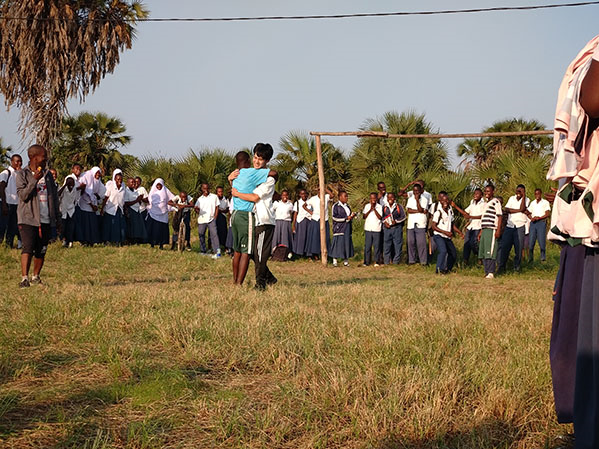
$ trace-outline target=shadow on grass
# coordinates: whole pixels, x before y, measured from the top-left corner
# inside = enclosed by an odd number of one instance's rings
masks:
[[[459,431],[443,433],[441,432],[434,437],[410,438],[397,434],[390,435],[374,447],[378,449],[477,449],[506,448],[517,447],[526,438],[526,434],[523,430],[508,422],[496,419],[488,419],[475,426]],[[554,449],[563,446],[563,442],[555,439],[545,441],[543,448],[548,449]]]
[[[307,288],[308,287],[314,287],[333,286],[353,284],[361,284],[369,282],[380,281],[388,281],[394,278],[391,276],[382,276],[374,275],[376,276],[364,277],[357,277],[345,279],[338,279],[318,281],[303,281],[295,282],[292,280],[287,281],[286,283],[295,285],[295,286]]]

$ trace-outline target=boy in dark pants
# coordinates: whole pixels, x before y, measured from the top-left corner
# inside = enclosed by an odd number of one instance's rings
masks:
[[[376,192],[372,192],[370,195],[369,202],[364,208],[363,213],[365,235],[364,258],[364,266],[369,266],[371,259],[371,251],[373,245],[374,247],[374,266],[379,266],[378,261],[381,255],[380,239],[382,228],[383,207],[378,203],[378,197]]]

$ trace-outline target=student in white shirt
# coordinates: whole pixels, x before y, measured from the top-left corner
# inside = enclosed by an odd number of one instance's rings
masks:
[[[225,246],[226,250],[226,253],[232,256],[233,254],[233,234],[231,224],[231,218],[233,214],[234,210],[234,203],[232,197],[227,200],[228,208],[228,216],[229,214],[228,222],[228,226]],[[219,214],[220,216],[220,211]]]
[[[409,264],[414,264],[418,262],[422,265],[427,265],[428,261],[428,249],[426,237],[427,223],[427,212],[430,204],[426,197],[422,195],[422,186],[416,182],[413,187],[412,194],[407,201],[406,208],[408,213],[407,226],[408,263]]]
[[[1,208],[0,227],[0,241],[5,237],[6,247],[13,248],[15,235],[18,242],[17,247],[20,248],[21,242],[17,221],[17,214],[18,198],[16,188],[16,175],[17,171],[21,170],[22,164],[22,159],[20,155],[14,153],[10,160],[11,165],[0,173],[0,204]]]
[[[370,265],[371,261],[371,254],[372,248],[374,245],[374,267],[379,266],[378,261],[381,255],[380,237],[382,230],[382,224],[383,208],[378,201],[378,197],[376,192],[372,192],[370,195],[369,202],[363,209],[364,228],[365,234],[364,259],[364,266]]]
[[[294,235],[293,248],[294,255],[303,256],[307,256],[308,254],[307,250],[308,232],[310,225],[312,212],[312,208],[308,202],[308,195],[307,190],[301,189],[298,194],[298,198],[293,207],[293,214],[292,231]]]
[[[526,197],[525,186],[521,184],[516,187],[516,195],[510,197],[504,208],[508,213],[507,224],[502,236],[501,237],[501,255],[498,270],[500,272],[505,271],[507,262],[512,246],[514,247],[514,271],[520,271],[523,244],[524,246],[525,226],[527,221],[526,210],[530,203],[529,199]]]
[[[79,207],[79,216],[77,220],[76,233],[76,238],[81,244],[87,246],[102,242],[102,236],[99,229],[100,221],[97,215],[98,209],[98,199],[103,198],[106,191],[101,181],[102,173],[101,169],[96,166],[84,173],[80,179],[81,184],[85,184],[85,189],[81,191],[78,207]]]
[[[138,176],[139,177],[135,177],[135,189],[138,194],[142,197],[139,203],[139,211],[142,215],[143,219],[146,220],[147,218],[147,211],[149,203],[149,193],[142,184],[142,178]]]
[[[181,244],[185,246],[186,251],[191,251],[190,239],[191,233],[190,219],[191,211],[194,207],[193,197],[185,191],[181,190],[169,203],[175,210],[172,221],[173,230],[171,250],[175,250],[179,241],[179,234],[182,221],[184,225],[184,233],[182,237]],[[178,248],[182,251],[183,247]]]
[[[543,263],[546,259],[546,229],[547,219],[551,213],[551,206],[549,202],[542,197],[543,194],[541,189],[537,188],[534,193],[535,198],[529,205],[527,209],[527,214],[530,220],[529,253],[529,262],[533,263],[533,254],[536,241],[538,241],[540,250],[540,258]]]
[[[124,216],[124,205],[125,189],[123,185],[123,178],[122,173],[116,172],[112,180],[108,184],[103,202],[101,215],[103,215],[102,226],[102,240],[106,243],[120,245],[124,243],[126,239],[126,224]]]
[[[447,195],[442,195],[440,202],[440,206],[434,213],[432,219],[432,225],[433,235],[438,253],[436,265],[436,273],[441,274],[446,274],[451,271],[457,258],[457,252],[452,240],[454,230],[463,237],[463,233],[455,226],[453,211],[450,206]]]
[[[200,242],[200,250],[203,255],[207,253],[205,237],[206,230],[208,230],[212,248],[214,254],[214,258],[221,258],[221,253],[220,246],[215,219],[219,213],[219,200],[217,195],[210,193],[210,186],[205,182],[201,187],[202,194],[198,198],[195,205],[195,210],[198,216],[197,220],[198,224],[198,230]]]
[[[307,201],[312,210],[311,218],[306,244],[306,255],[317,260],[321,253],[320,220],[320,202],[319,191],[316,187],[314,190],[314,195]],[[329,217],[330,190],[325,195],[325,233],[327,250],[330,250],[330,232],[328,219]]]
[[[126,214],[127,230],[127,238],[130,243],[137,244],[144,243],[147,239],[147,232],[145,222],[140,210],[144,195],[136,190],[136,182],[135,178],[129,177],[127,180],[127,185],[125,189],[124,200]]]
[[[293,249],[292,217],[294,213],[293,205],[289,199],[289,193],[286,189],[281,192],[281,200],[274,202],[273,206],[275,214],[275,229],[273,239],[273,252],[279,247],[284,247],[286,252],[290,253]]]
[[[75,219],[75,211],[79,200],[80,192],[76,189],[74,177],[66,177],[64,186],[59,191],[59,198],[62,223],[62,231],[63,247],[70,248],[75,238],[75,228],[76,224]]]
[[[464,263],[468,264],[470,259],[470,255],[474,254],[476,260],[478,253],[478,235],[481,229],[481,223],[482,211],[485,204],[482,189],[476,188],[472,199],[468,207],[464,210],[460,209],[452,200],[450,204],[469,221],[466,228],[466,232],[464,237],[463,258]]]
[[[220,247],[226,247],[228,228],[227,215],[229,211],[229,204],[228,200],[224,197],[224,186],[217,186],[215,191],[219,201],[219,212],[216,218],[217,233],[219,240]]]

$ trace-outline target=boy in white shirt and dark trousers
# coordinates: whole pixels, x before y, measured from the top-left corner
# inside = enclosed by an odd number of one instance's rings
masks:
[[[525,196],[525,186],[521,184],[516,187],[516,195],[510,197],[505,206],[505,210],[509,213],[505,230],[501,238],[501,256],[498,271],[501,272],[505,271],[507,262],[512,246],[514,247],[514,271],[520,271],[522,253],[522,249],[524,244],[525,230],[527,219],[525,212],[530,203],[529,199]]]
[[[463,256],[464,263],[469,263],[470,255],[474,254],[476,260],[478,253],[478,238],[481,228],[481,223],[482,211],[485,204],[482,189],[476,188],[472,199],[468,207],[464,210],[460,209],[452,200],[450,205],[454,208],[467,219],[470,220],[466,228],[466,232],[464,237]]]
[[[372,246],[374,246],[374,266],[379,266],[378,261],[381,254],[381,249],[380,245],[381,239],[382,223],[383,209],[378,200],[377,192],[372,192],[370,195],[370,201],[364,208],[363,212],[365,236],[364,257],[364,266],[368,266],[371,261],[371,254]]]
[[[412,195],[408,195],[406,207],[408,214],[407,233],[408,255],[408,264],[414,264],[418,261],[422,265],[427,265],[428,261],[428,248],[426,239],[427,219],[427,212],[430,204],[428,199],[423,194],[421,184],[415,183],[413,187]]]
[[[198,215],[197,221],[198,223],[198,230],[200,242],[200,250],[203,255],[207,252],[205,237],[206,230],[208,230],[212,248],[214,254],[213,258],[221,258],[221,252],[216,223],[216,218],[219,212],[219,206],[220,202],[217,195],[210,193],[210,187],[206,182],[201,185],[202,195],[199,196],[195,204],[195,210]]]
[[[62,215],[62,229],[63,247],[71,247],[75,237],[75,211],[80,197],[80,193],[75,186],[75,179],[69,176],[65,179],[65,183],[59,191],[60,211]]]
[[[449,205],[449,200],[446,194],[440,198],[440,205],[433,214],[432,221],[433,238],[434,238],[438,252],[436,267],[436,273],[441,274],[446,274],[451,271],[457,258],[457,252],[452,240],[454,230],[463,237],[463,233],[454,225],[454,218],[453,211]]]
[[[541,261],[546,261],[546,220],[551,214],[551,206],[548,200],[542,198],[542,189],[536,188],[534,194],[535,198],[528,207],[527,214],[531,221],[530,225],[529,248],[529,262],[533,261],[534,246],[537,240],[539,244]]]
[[[17,213],[18,199],[16,187],[16,174],[21,170],[22,164],[22,156],[14,154],[10,159],[11,165],[0,173],[0,202],[2,218],[5,228],[5,241],[8,248],[13,248],[15,235],[18,241],[18,247],[20,247],[21,241],[17,220]]]

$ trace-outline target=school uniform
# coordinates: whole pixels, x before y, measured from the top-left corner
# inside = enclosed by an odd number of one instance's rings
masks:
[[[380,235],[380,240],[379,244],[381,249],[381,254],[379,260],[377,260],[377,263],[382,264],[384,263],[383,252],[384,254],[384,228],[383,226],[383,230]],[[386,191],[383,196],[382,196],[378,199],[378,203],[384,208],[389,205],[387,198],[388,195]]]
[[[169,243],[169,207],[168,202],[172,200],[175,196],[166,186],[163,179],[157,178],[154,182],[148,196],[149,202],[147,210],[147,223],[148,239],[152,247],[156,245],[162,246]],[[162,189],[157,188],[158,183],[162,185]]]
[[[120,189],[114,180],[106,189],[106,200],[103,211],[102,228],[102,238],[104,242],[119,244],[124,243],[126,238],[126,222],[124,216],[124,209],[125,187],[121,184]]]
[[[333,238],[330,252],[330,256],[335,259],[342,259],[346,260],[354,257],[354,248],[352,238],[352,222],[349,218],[351,214],[351,209],[347,203],[342,203],[339,201],[332,207],[333,234]]]
[[[457,252],[452,240],[450,237],[438,231],[434,230],[433,235],[438,252],[436,266],[436,273],[446,273],[452,270],[457,257]],[[453,223],[454,219],[453,210],[449,208],[445,210],[440,206],[433,215],[432,220],[436,227],[443,231],[451,232],[453,228]]]
[[[513,245],[515,254],[514,257],[514,271],[520,271],[522,251],[524,243],[525,233],[525,227],[527,220],[527,216],[522,212],[516,213],[509,213],[505,230],[502,235],[501,250],[501,258],[499,264],[499,271],[505,270],[510,251]],[[519,209],[521,204],[522,199],[518,200],[515,195],[510,197],[504,208]],[[530,203],[529,199],[525,197],[525,204],[527,208]]]
[[[301,199],[298,199],[294,204],[293,209],[295,215],[296,213],[295,224],[295,231],[293,245],[293,251],[296,255],[301,256],[307,255],[308,230],[309,230],[311,219],[311,214],[304,208],[304,204],[311,211],[311,207],[308,202]]]
[[[418,262],[423,265],[428,264],[428,249],[426,237],[427,227],[427,211],[430,203],[426,196],[421,195],[420,200],[420,204],[425,212],[421,213],[408,213],[407,226],[408,263],[411,264]],[[416,198],[412,195],[407,199],[406,209],[412,209],[417,210]]]
[[[476,259],[478,252],[478,235],[481,229],[481,219],[471,219],[467,225],[464,238],[463,257],[464,262],[468,263],[471,254],[474,254]],[[465,210],[465,212],[472,216],[481,216],[485,203],[484,199],[482,198],[477,202],[473,199]]]
[[[320,199],[318,195],[314,195],[308,200],[308,204],[312,207],[313,212],[311,216],[306,245],[306,255],[308,256],[321,255],[321,249],[320,218]],[[325,193],[325,233],[327,252],[330,248],[330,232],[328,220],[328,206],[330,199],[330,195]]]
[[[373,245],[374,247],[374,262],[377,264],[381,254],[380,238],[382,227],[382,222],[383,210],[382,206],[378,203],[374,206],[374,211],[371,211],[372,207],[370,203],[364,207],[362,214],[368,214],[364,223],[365,238],[364,255],[364,264],[369,265],[371,261],[371,253]],[[375,211],[378,213],[381,218],[377,217]]]
[[[175,213],[172,222],[173,230],[172,243],[173,247],[178,242],[180,225],[181,221],[183,221],[185,228],[185,233],[183,237],[187,247],[190,247],[191,225],[190,227],[191,219],[191,208],[187,207],[187,208],[180,209],[178,207],[174,208]],[[176,195],[172,201],[175,204],[193,205],[193,197],[189,195],[187,197],[187,202],[183,202],[180,195]]]
[[[269,284],[275,284],[277,280],[268,267],[267,264],[272,252],[272,244],[275,227],[275,215],[273,207],[272,199],[275,189],[276,180],[272,177],[268,177],[266,181],[255,188],[253,193],[258,195],[259,199],[255,204],[254,212],[256,223],[252,255],[255,265],[255,270],[256,288],[263,289]]]
[[[229,204],[227,199],[224,197],[219,199],[219,206],[218,204],[219,213],[216,218],[217,235],[219,240],[219,247],[226,247],[227,238],[228,230],[227,213],[229,209]]]
[[[210,193],[207,195],[203,195],[199,196],[195,204],[196,211],[198,215],[197,221],[198,225],[198,230],[200,242],[200,249],[202,253],[207,253],[206,242],[206,230],[208,230],[212,248],[212,250],[215,254],[220,252],[220,245],[215,218],[215,217],[218,212],[219,204],[220,202],[216,194]]]
[[[273,207],[275,216],[275,227],[273,239],[273,251],[279,246],[287,248],[288,252],[293,250],[292,216],[293,212],[293,204],[289,201],[285,202],[281,201],[277,201],[273,203]]]
[[[227,233],[225,246],[228,251],[232,251],[233,249],[233,234],[232,230],[231,221],[234,210],[234,204],[231,197],[228,201],[229,218],[228,223],[228,229]]]
[[[0,173],[0,182],[5,182],[6,184],[5,190],[6,204],[8,208],[8,215],[4,217],[5,239],[6,245],[12,248],[13,246],[15,236],[19,242],[21,239],[18,226],[17,209],[19,203],[17,194],[16,183],[16,174],[19,172],[10,166]]]
[[[488,202],[486,202],[481,214],[481,237],[479,243],[479,251],[478,256],[483,262],[484,270],[486,275],[495,273],[498,248],[498,245],[495,237],[495,233],[498,227],[498,217],[502,216],[502,211],[500,202],[497,198],[493,198]]]
[[[141,204],[137,202],[129,206],[126,206],[127,238],[132,242],[139,243],[145,242],[147,239],[147,231],[144,218],[141,213]],[[126,187],[124,199],[125,203],[133,201],[136,201],[140,194],[137,190]]]
[[[97,215],[93,208],[98,206],[98,199],[104,197],[101,195],[105,190],[101,180],[95,178],[96,173],[100,172],[100,167],[94,167],[85,173],[81,178],[81,182],[85,184],[85,188],[81,193],[78,206],[80,211],[79,217],[75,231],[76,239],[84,245],[92,245],[100,242],[101,238],[99,220]]]
[[[62,222],[62,235],[65,246],[71,245],[75,238],[76,223],[75,214],[80,195],[80,193],[74,186],[71,191],[67,186],[64,186],[59,196],[61,218]]]
[[[407,217],[404,208],[399,204],[395,203],[391,206],[388,205],[383,207],[383,225],[382,229],[383,239],[383,245],[384,263],[388,264],[392,263],[399,264],[401,259],[403,242],[403,231],[404,223]]]
[[[529,251],[529,261],[533,262],[534,248],[537,241],[538,241],[540,252],[540,257],[541,261],[546,261],[546,236],[547,222],[546,218],[541,220],[533,221],[530,222]],[[528,211],[532,217],[543,217],[549,211],[551,211],[551,206],[548,200],[542,199],[538,202],[535,198],[528,207]]]

